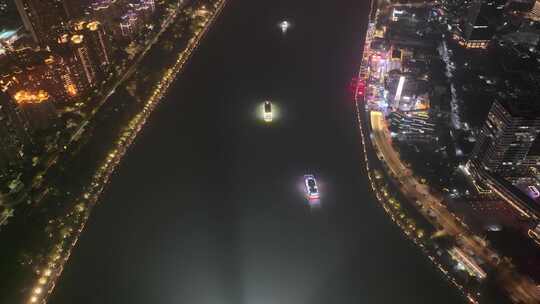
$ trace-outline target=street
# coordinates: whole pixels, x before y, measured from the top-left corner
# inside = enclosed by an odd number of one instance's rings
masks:
[[[433,194],[429,191],[429,187],[419,182],[403,164],[397,152],[392,146],[390,136],[382,114],[376,111],[370,111],[370,117],[374,143],[388,167],[400,184],[402,193],[412,202],[417,201],[421,204],[422,208],[420,210],[424,215],[435,227],[439,227],[447,234],[460,240],[462,247],[472,253],[471,257],[475,256],[481,258],[488,264],[495,268],[500,267],[502,270],[507,265],[499,265],[500,257],[492,249],[485,245],[465,226],[454,214],[450,212],[442,202],[444,198],[439,194]],[[515,298],[526,303],[536,303],[538,296],[535,285],[528,279],[509,270],[502,271],[500,279],[508,282],[503,286]]]
[[[378,111],[369,111],[369,119],[371,123],[372,135],[371,137],[379,157],[387,165],[389,170],[398,183],[401,191],[410,202],[418,202],[421,206],[419,211],[437,228],[460,241],[460,247],[471,253],[466,258],[478,257],[492,267],[500,270],[500,280],[506,282],[502,287],[515,299],[523,303],[536,303],[539,297],[537,288],[531,280],[516,273],[509,265],[499,264],[501,259],[495,251],[483,242],[458,218],[442,203],[445,197],[440,193],[433,193],[427,185],[421,183],[403,163],[398,153],[392,144],[390,133],[382,112]],[[370,84],[378,87],[379,83],[370,83]]]

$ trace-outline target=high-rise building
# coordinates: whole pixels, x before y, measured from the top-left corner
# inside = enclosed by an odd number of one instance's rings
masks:
[[[99,21],[106,29],[108,34],[112,34],[113,38],[117,40],[124,40],[131,37],[137,33],[140,28],[150,21],[155,9],[156,4],[154,0],[90,0],[88,3],[88,15],[92,20]]]
[[[110,37],[106,32],[102,24],[97,21],[92,21],[87,24],[86,27],[89,33],[89,37],[94,49],[97,53],[98,57],[100,60],[100,66],[104,67],[108,67],[111,63],[112,59],[112,49]]]
[[[104,28],[100,22],[94,20],[90,21],[82,20],[73,23],[73,30],[78,34],[83,36],[86,44],[92,54],[92,56],[101,70],[106,69],[111,63],[111,44],[109,35],[105,32]]]
[[[83,17],[89,5],[87,0],[15,0],[16,5],[22,20],[25,27],[31,34],[35,42],[41,45],[47,45],[57,39],[65,30],[70,20]]]
[[[71,75],[79,93],[86,91],[87,89],[95,86],[103,79],[111,65],[111,45],[110,36],[106,33],[102,24],[98,21],[81,18],[70,22],[66,32],[60,36],[52,49],[63,57],[66,70]],[[85,84],[80,83],[85,81]]]
[[[28,122],[31,133],[49,128],[54,123],[57,116],[56,110],[52,102],[51,96],[45,90],[33,91],[22,90],[16,93],[14,99],[17,105],[24,117]]]
[[[41,45],[46,45],[55,40],[63,32],[64,28],[67,24],[68,18],[68,14],[63,0],[15,0],[16,5],[22,20],[25,27],[31,34],[35,42]]]
[[[92,18],[100,22],[111,32],[115,32],[115,27],[118,23],[116,19],[121,15],[121,8],[116,4],[117,0],[92,0],[89,4],[89,11]]]
[[[83,35],[77,34],[70,37],[70,46],[74,52],[75,56],[83,70],[88,85],[92,87],[96,85],[98,76],[95,63],[91,56],[89,47],[85,40],[85,36]]]
[[[30,143],[30,138],[28,135],[28,126],[26,125],[21,113],[18,110],[14,101],[5,93],[0,91],[0,172],[4,171],[8,166],[20,163],[24,157],[25,146]]]
[[[519,176],[527,173],[530,167],[540,168],[540,163],[537,163],[536,158],[530,155],[531,149],[540,132],[540,110],[538,105],[535,105],[534,99],[528,100],[515,100],[495,101],[492,106],[488,114],[485,124],[481,130],[471,157],[470,163],[479,170],[484,170],[505,177]]]
[[[119,25],[122,36],[129,37],[133,36],[136,32],[138,25],[140,21],[138,14],[133,10],[128,11],[128,12],[121,16]]]
[[[504,8],[508,0],[472,0],[469,5],[466,11],[466,15],[458,30],[454,35],[454,37],[459,43],[461,45],[467,48],[486,48],[489,42],[494,36],[496,28],[502,19]]]
[[[77,97],[87,89],[88,85],[84,77],[82,68],[75,61],[75,66],[71,63],[75,60],[73,52],[65,56],[53,54],[47,51],[28,49],[21,49],[19,50],[13,50],[7,53],[10,64],[2,67],[0,74],[0,86],[3,86],[13,98],[20,91],[32,92],[45,91],[55,103],[67,101]]]

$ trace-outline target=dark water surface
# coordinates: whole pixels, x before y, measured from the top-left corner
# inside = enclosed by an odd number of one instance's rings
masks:
[[[232,0],[198,50],[184,73],[155,113],[118,170],[100,204],[95,210],[50,301],[54,304],[77,303],[147,304],[151,303],[222,304],[302,304],[463,303],[461,299],[387,218],[368,190],[354,114],[347,87],[358,68],[369,5],[368,1],[348,0],[317,1],[309,0]],[[323,195],[320,208],[309,209],[302,191],[302,176],[308,173],[317,175]],[[262,101],[267,98],[274,100],[279,116],[272,125],[264,125],[257,116]],[[285,37],[280,33],[276,22],[289,17],[296,25]]]

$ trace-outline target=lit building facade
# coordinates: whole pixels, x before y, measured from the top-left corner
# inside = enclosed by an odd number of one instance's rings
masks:
[[[84,91],[87,85],[80,70],[77,65],[72,64],[73,56],[66,56],[56,55],[46,51],[38,51],[31,49],[25,49],[7,53],[13,63],[4,69],[0,74],[0,85],[4,87],[10,95],[14,98],[17,93],[22,92],[37,92],[41,91],[46,92],[55,103],[68,101],[77,97]]]
[[[95,52],[95,56],[101,69],[106,69],[110,66],[111,62],[112,50],[110,38],[99,21],[91,21],[89,22],[83,22],[81,25],[81,30],[87,38],[91,50]]]
[[[103,74],[104,68],[110,64],[109,58],[110,54],[108,50],[104,47],[105,43],[104,39],[100,39],[98,31],[91,31],[86,28],[87,22],[79,22],[71,33],[67,33],[61,36],[58,41],[58,52],[65,58],[68,69],[74,76],[75,81],[79,91],[82,92],[97,85],[102,78]],[[80,30],[76,29],[81,26]]]
[[[148,22],[152,15],[155,9],[155,4],[153,0],[140,0],[132,2],[128,5],[129,9],[121,18],[120,27],[123,36],[132,36],[143,26]]]
[[[54,40],[63,32],[64,28],[67,24],[68,16],[63,0],[15,0],[16,5],[24,25],[33,38],[35,42],[41,45],[47,45]]]
[[[16,5],[22,20],[25,27],[32,36],[35,42],[41,45],[48,45],[56,40],[65,30],[70,20],[83,17],[88,9],[88,0],[15,0]]]
[[[436,134],[436,125],[430,118],[429,114],[426,112],[414,112],[406,113],[397,111],[390,114],[390,128],[397,140],[412,143],[432,143],[438,141]]]
[[[118,26],[118,19],[122,12],[121,6],[117,4],[117,0],[94,0],[89,3],[89,10],[91,17],[103,24],[105,28],[107,28],[109,32],[114,33],[118,31],[114,29]]]
[[[508,0],[472,0],[467,9],[467,14],[458,31],[454,33],[454,39],[462,46],[466,48],[477,48],[482,49],[486,48],[493,37],[495,33],[495,29],[503,16],[503,10]]]
[[[534,106],[532,100],[526,103],[509,101],[505,102],[495,101],[490,110],[484,126],[481,130],[471,157],[470,163],[479,170],[483,170],[494,173],[504,177],[518,176],[525,174],[531,167],[540,168],[540,163],[536,162],[536,157],[531,157],[529,154],[534,143],[540,132],[540,117],[538,107]]]
[[[75,34],[70,37],[68,42],[69,46],[74,53],[75,62],[78,62],[84,73],[85,79],[90,87],[96,86],[97,80],[97,70],[93,60],[92,60],[89,48],[84,35],[80,34]]]
[[[102,23],[107,30],[109,32],[117,39],[124,39],[129,38],[136,34],[151,18],[155,10],[155,0],[91,0],[88,5],[88,9],[93,19]]]
[[[137,14],[134,10],[131,10],[121,16],[119,25],[120,31],[122,36],[127,37],[133,36],[136,32],[137,28],[138,28],[139,18]]]

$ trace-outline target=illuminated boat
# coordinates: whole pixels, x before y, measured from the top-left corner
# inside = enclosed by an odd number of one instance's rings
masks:
[[[273,118],[272,108],[272,104],[270,101],[266,101],[264,104],[264,121],[267,122],[272,122]]]
[[[319,199],[320,197],[316,180],[314,176],[315,175],[304,175],[304,180],[307,194],[309,199],[312,200]]]

